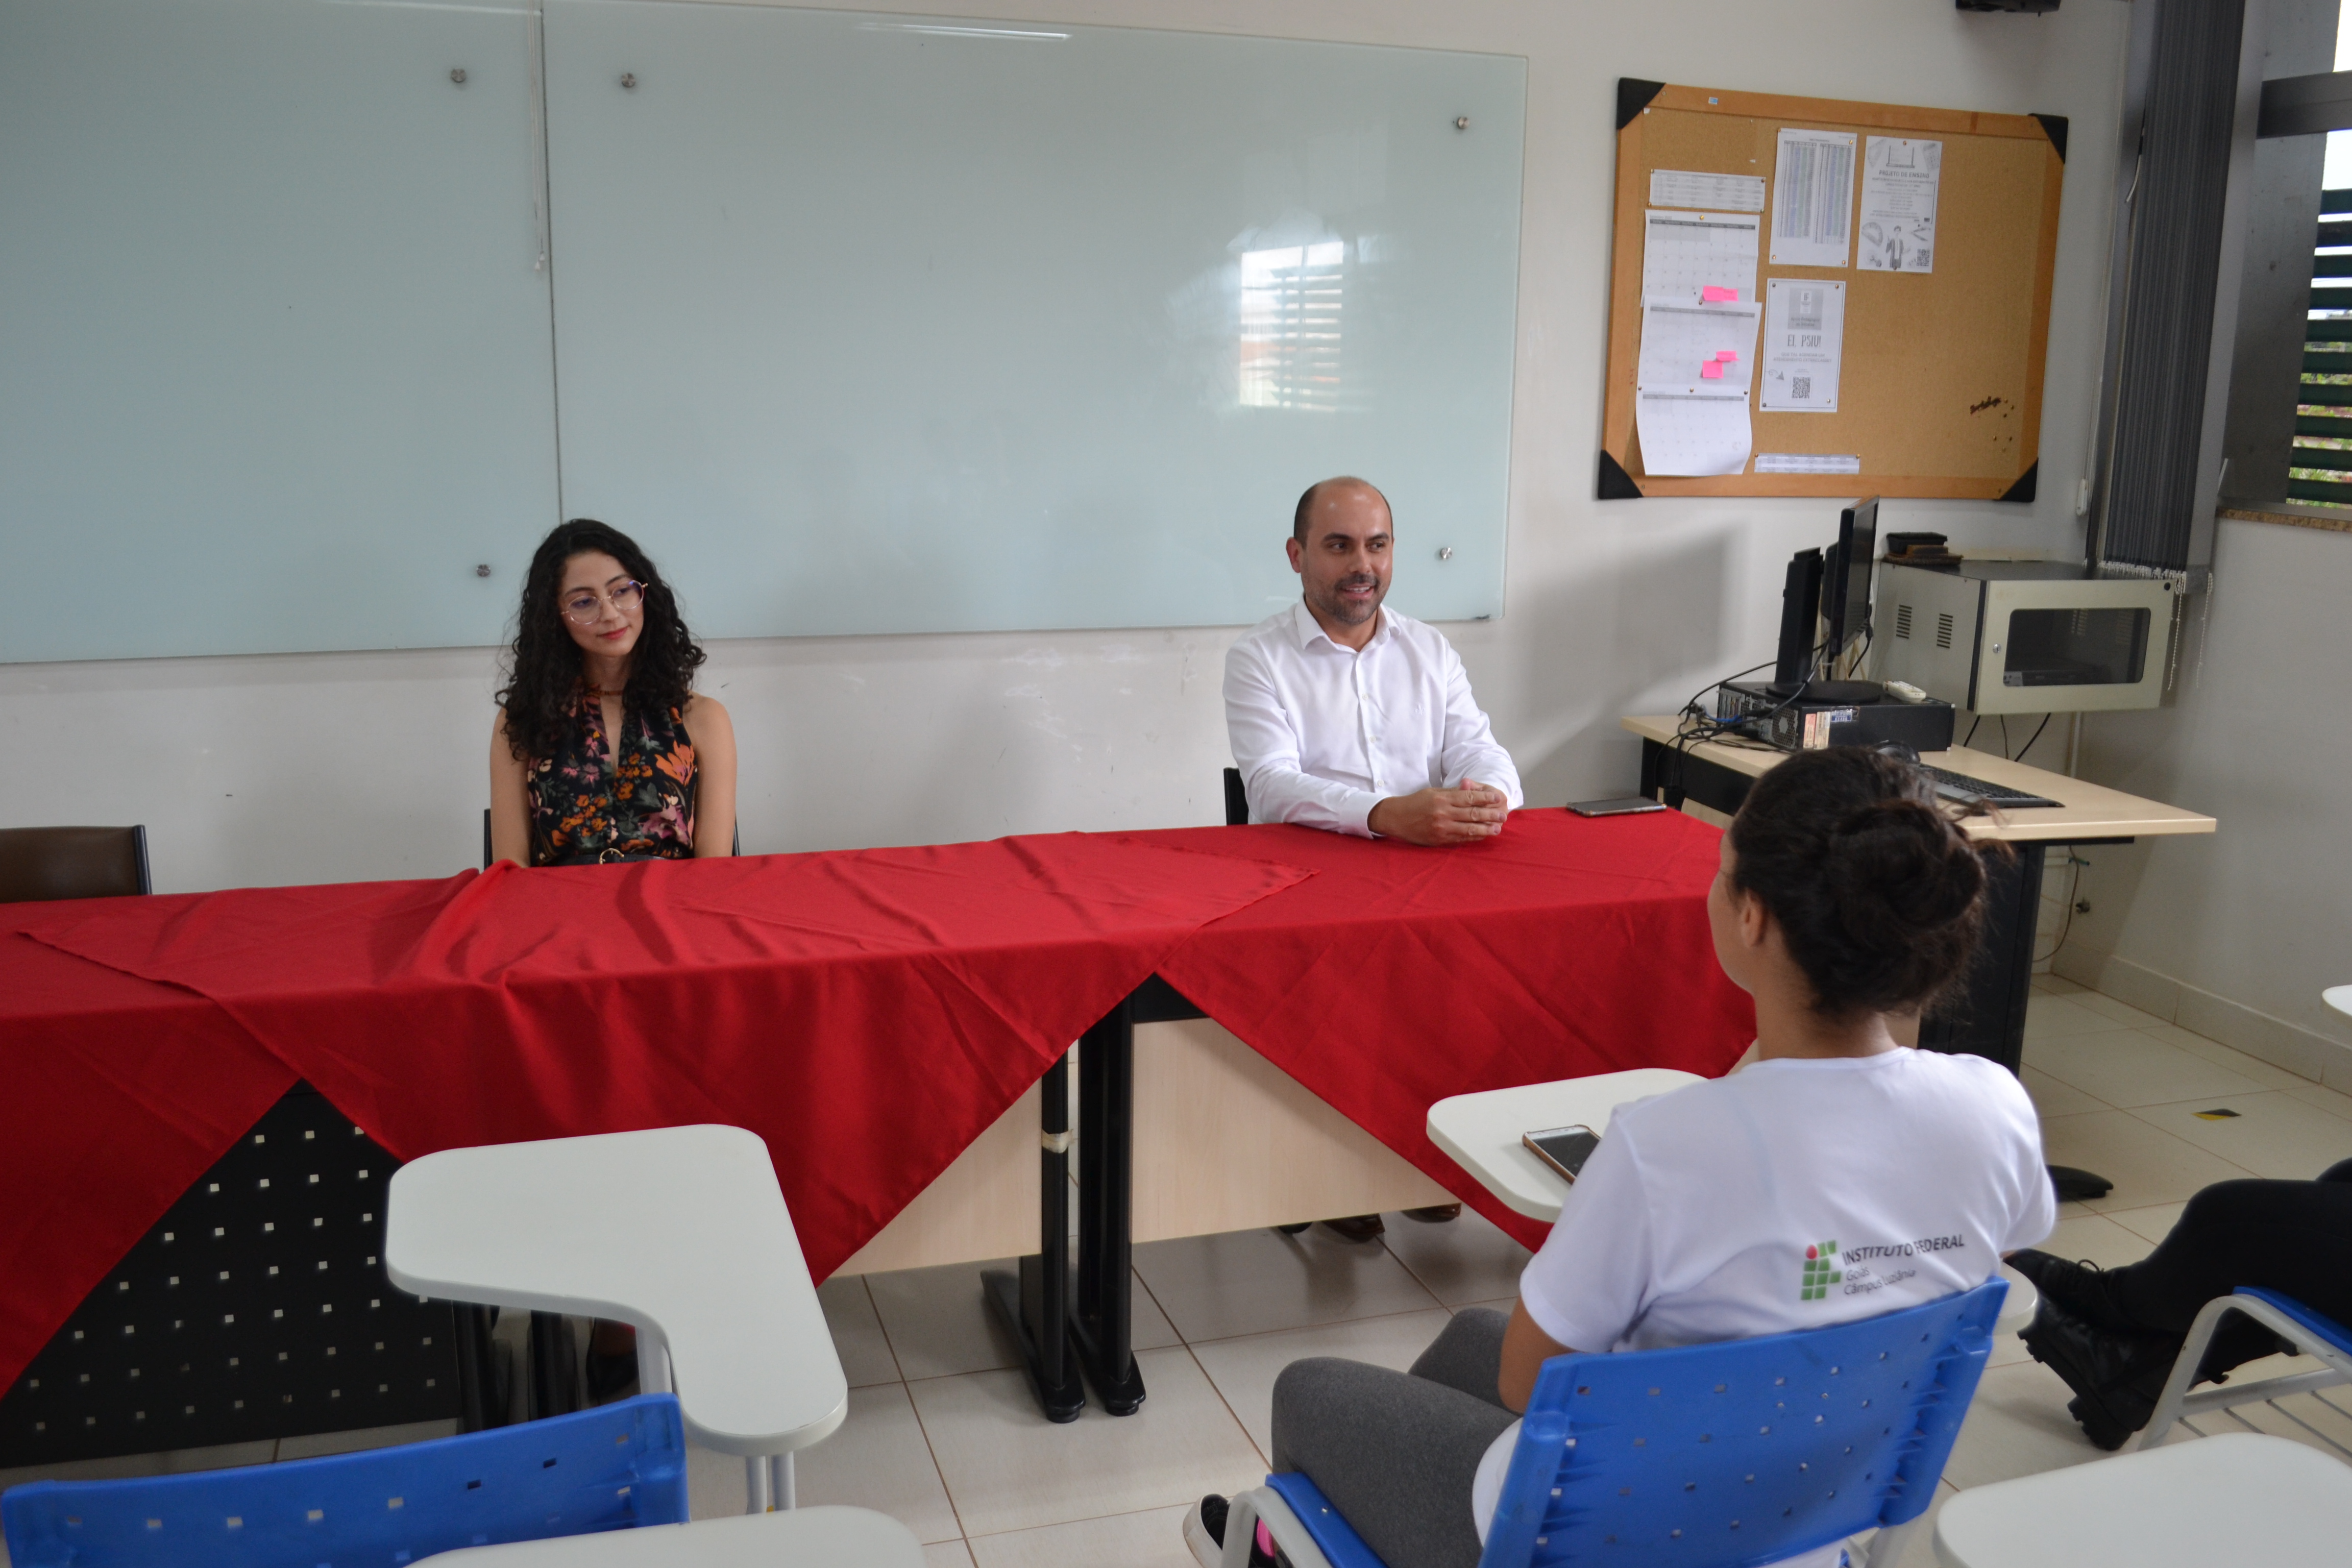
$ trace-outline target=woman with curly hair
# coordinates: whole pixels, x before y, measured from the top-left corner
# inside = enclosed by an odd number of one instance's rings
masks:
[[[692,692],[693,672],[706,658],[679,616],[674,594],[639,547],[622,532],[593,519],[575,519],[559,525],[537,549],[527,576],[491,747],[492,856],[529,867],[729,855],[735,828],[736,750],[730,717],[717,700]]]

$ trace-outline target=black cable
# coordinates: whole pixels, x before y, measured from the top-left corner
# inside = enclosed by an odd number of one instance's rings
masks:
[[[2044,719],[2017,754],[2017,760],[2023,760],[2047,727],[2053,715],[2045,714]]]
[[[1999,721],[2000,725],[2002,753],[2004,760],[2013,760],[2010,749],[2010,738],[2007,727],[2006,715],[2000,715]]]
[[[1970,729],[1961,743],[1964,748],[1971,744],[1978,726],[1981,721],[1981,715],[1978,715],[1972,721]]]

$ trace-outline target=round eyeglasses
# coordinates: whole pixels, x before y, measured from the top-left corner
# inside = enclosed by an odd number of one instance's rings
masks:
[[[601,616],[603,604],[608,601],[614,609],[625,615],[636,610],[644,600],[645,584],[629,579],[612,588],[608,594],[593,589],[578,589],[563,596],[560,602],[561,612],[568,620],[582,626],[593,625]]]

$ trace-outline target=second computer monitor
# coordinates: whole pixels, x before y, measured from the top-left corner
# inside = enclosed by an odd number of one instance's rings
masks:
[[[1823,666],[1833,666],[1838,658],[1864,633],[1869,621],[1879,498],[1872,497],[1842,510],[1838,541],[1826,563],[1822,586],[1822,613],[1825,626]]]

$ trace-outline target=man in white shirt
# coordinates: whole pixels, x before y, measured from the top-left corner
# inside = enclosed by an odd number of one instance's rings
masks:
[[[1384,496],[1363,479],[1344,477],[1319,481],[1301,495],[1286,552],[1303,586],[1301,601],[1252,628],[1227,654],[1224,689],[1230,743],[1246,790],[1252,821],[1292,823],[1367,837],[1392,837],[1425,847],[1477,842],[1501,833],[1508,811],[1525,804],[1517,771],[1475,703],[1459,658],[1438,630],[1381,606],[1392,574],[1392,518]],[[1364,1243],[1384,1233],[1380,1215],[1328,1219],[1324,1223],[1345,1238]],[[1405,1211],[1410,1217],[1435,1224],[1459,1216],[1455,1203]]]
[[[1459,658],[1436,629],[1382,607],[1391,573],[1392,520],[1385,498],[1364,479],[1339,477],[1310,486],[1297,505],[1287,555],[1302,580],[1302,601],[1251,628],[1227,654],[1224,691],[1230,741],[1255,821],[1290,822],[1363,837],[1385,837],[1429,846],[1475,842],[1501,833],[1508,811],[1525,804],[1518,775],[1474,699]]]

